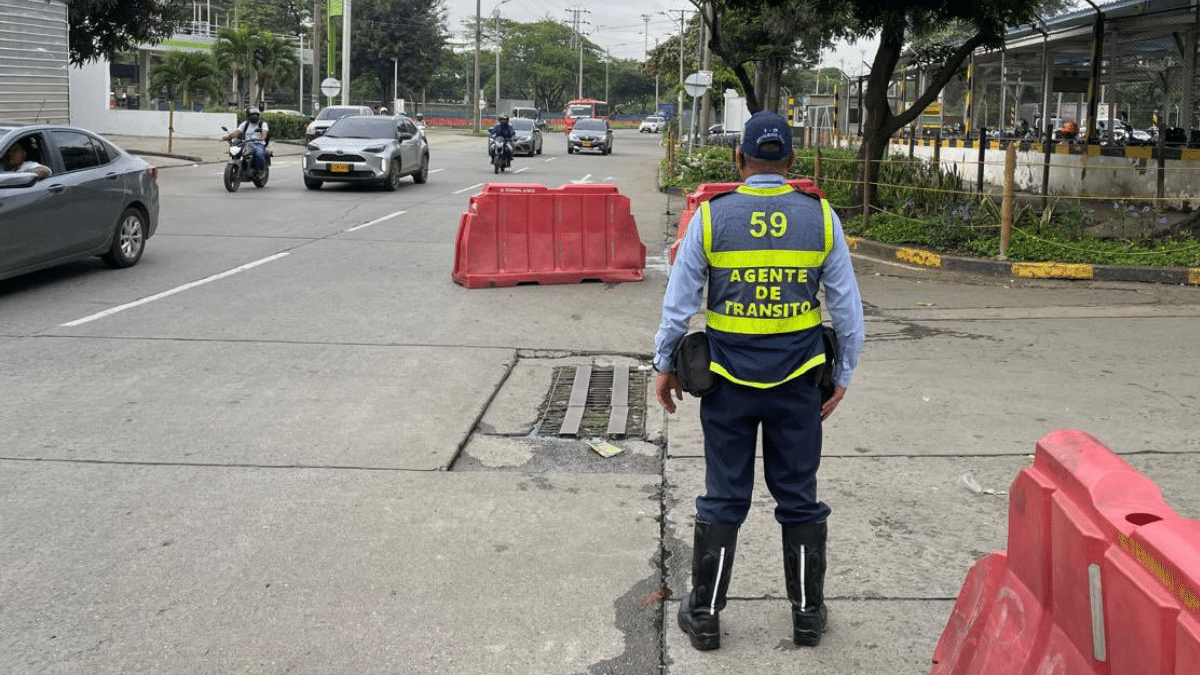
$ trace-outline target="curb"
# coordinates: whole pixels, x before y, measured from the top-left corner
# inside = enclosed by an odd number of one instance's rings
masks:
[[[152,151],[140,150],[132,148],[122,148],[128,153],[132,155],[141,155],[176,159],[198,163],[203,163],[209,161],[197,156],[176,154],[156,151]]]
[[[1189,285],[1200,285],[1200,268],[1141,266],[1123,266],[1052,262],[1018,262],[950,256],[924,249],[885,244],[847,235],[846,240],[852,251],[883,259],[891,259],[921,267],[983,275],[1002,276],[1023,279],[1050,279],[1124,281]]]
[[[845,236],[847,243],[851,251],[886,260],[894,260],[921,267],[980,275],[1005,276],[1016,279],[1051,279],[1138,282],[1200,286],[1200,267],[1123,266],[1052,262],[1018,262],[950,256],[924,249],[886,244],[857,237]],[[659,191],[668,194],[686,196],[691,192],[683,188],[670,186],[659,186]]]

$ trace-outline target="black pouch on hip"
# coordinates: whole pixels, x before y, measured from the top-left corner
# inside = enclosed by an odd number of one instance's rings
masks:
[[[838,340],[835,332],[832,327],[822,326],[822,339],[825,357],[825,362],[820,369],[820,374],[817,380],[817,385],[821,393],[821,400],[823,404],[833,396],[836,386],[833,380],[833,375],[838,352]]]
[[[718,384],[717,379],[710,369],[711,357],[707,334],[703,331],[688,333],[678,344],[672,356],[672,366],[675,378],[682,390],[696,397],[701,397],[714,391]]]

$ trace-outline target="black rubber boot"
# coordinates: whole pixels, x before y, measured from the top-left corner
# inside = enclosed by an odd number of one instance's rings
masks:
[[[787,593],[792,606],[793,630],[793,642],[799,646],[817,646],[826,627],[827,615],[823,592],[826,558],[827,524],[823,523],[783,525],[783,552]]]
[[[681,602],[678,616],[679,626],[689,637],[694,648],[698,650],[713,650],[720,647],[719,613],[725,606],[739,526],[704,523],[697,520],[695,526],[693,564],[692,569],[692,590]]]

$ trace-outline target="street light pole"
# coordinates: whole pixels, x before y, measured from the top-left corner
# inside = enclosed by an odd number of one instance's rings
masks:
[[[350,89],[351,21],[351,0],[344,0],[343,7],[343,28],[342,51],[342,105],[350,105]]]
[[[471,96],[473,107],[474,132],[478,133],[481,127],[479,98],[480,80],[480,64],[481,20],[481,0],[476,0],[476,7],[475,49],[474,70],[474,86]]]
[[[400,111],[396,109],[396,102],[398,99],[398,57],[392,57],[394,66],[393,87],[393,97],[392,114],[398,114]]]

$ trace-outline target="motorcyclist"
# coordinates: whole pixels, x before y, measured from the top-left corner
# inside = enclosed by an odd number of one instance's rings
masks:
[[[261,111],[256,107],[252,107],[247,110],[247,118],[245,122],[221,139],[227,141],[233,138],[243,137],[251,152],[251,165],[256,172],[264,169],[266,165],[266,145],[269,141],[269,125],[261,119]]]
[[[417,113],[415,117],[415,122],[417,127],[423,129],[425,128],[425,120],[423,114]]]
[[[506,153],[511,146],[510,144],[515,136],[515,130],[509,122],[509,117],[506,115],[500,115],[497,122],[489,131],[489,138],[501,140],[506,143]],[[494,156],[494,147],[492,143],[489,143],[489,156]]]

